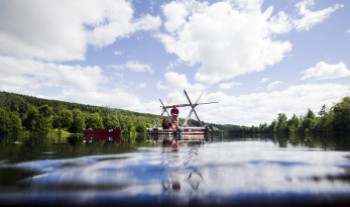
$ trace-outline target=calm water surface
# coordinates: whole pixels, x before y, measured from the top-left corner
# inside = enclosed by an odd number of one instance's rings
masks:
[[[63,140],[47,142],[42,140],[2,141],[1,146],[0,173],[0,204],[15,204],[104,205],[128,204],[177,205],[259,205],[263,204],[274,205],[323,205],[350,204],[350,152],[347,146],[348,140],[325,141],[319,140],[314,143],[311,137],[297,141],[293,139],[256,139],[246,138],[227,141],[209,142],[203,145],[188,146],[180,145],[179,151],[159,146],[152,146],[132,148],[122,147],[115,144],[101,143],[95,143],[88,145],[83,144],[78,140]]]

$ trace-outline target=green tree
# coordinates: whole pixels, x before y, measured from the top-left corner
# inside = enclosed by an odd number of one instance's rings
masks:
[[[286,114],[282,113],[280,113],[278,114],[277,123],[277,131],[280,132],[285,132],[287,128],[287,118]]]
[[[20,117],[20,118],[24,118],[23,117],[29,109],[30,105],[25,99],[19,96],[13,96],[13,98],[9,100],[9,105],[8,107],[9,111],[17,113]]]
[[[23,120],[23,125],[28,131],[38,133],[45,133],[49,132],[50,129],[52,129],[52,120],[51,118],[52,108],[47,105],[43,105],[38,108],[32,106],[28,111]]]
[[[321,109],[318,113],[320,115],[319,120],[319,121],[316,128],[317,128],[317,131],[327,131],[331,130],[331,119],[330,112],[329,114],[326,110],[326,105],[323,105]]]
[[[58,124],[57,122],[58,127],[57,128],[67,129],[70,128],[73,122],[73,115],[72,111],[71,111],[67,109],[62,109],[61,111],[60,109],[57,119]]]
[[[41,116],[45,118],[50,118],[50,115],[51,117],[53,111],[52,107],[48,106],[50,105],[44,104],[46,105],[41,105],[38,109],[38,111],[40,115]]]
[[[136,126],[135,128],[134,123],[131,116],[127,115],[120,115],[119,119],[120,123],[121,126],[123,131],[122,132],[127,142],[131,143],[135,143],[136,141],[136,135],[137,137],[136,130]]]
[[[259,132],[267,132],[268,130],[268,124],[266,123],[262,123],[264,124],[260,124],[259,127]]]
[[[269,131],[272,132],[277,132],[277,121],[275,120],[274,119],[268,128]]]
[[[46,104],[41,106],[38,109],[38,115],[36,123],[36,127],[34,130],[35,132],[44,133],[48,133],[52,128],[52,116],[51,118],[52,112],[52,107],[51,107]]]
[[[144,116],[140,116],[136,118],[136,124],[135,122],[136,130],[139,133],[146,133],[147,127],[146,118]]]
[[[346,97],[342,99],[342,101],[334,105],[331,109],[332,115],[333,115],[332,120],[332,124],[334,129],[338,131],[345,131],[350,132],[350,97]]]
[[[0,108],[0,134],[5,134],[16,133],[20,132],[22,127],[21,125],[21,121],[17,114],[13,112],[9,112]]]
[[[22,130],[22,126],[20,117],[16,114],[18,113],[9,112],[9,132],[12,133],[17,133],[21,131]]]
[[[300,121],[298,117],[294,114],[291,119],[287,121],[287,124],[288,132],[293,133],[297,131],[300,126]]]
[[[326,110],[326,106],[327,105],[323,104],[320,111],[318,113],[321,117],[325,115],[327,113]]]
[[[26,114],[25,115],[22,123],[26,130],[30,131],[34,131],[36,128],[39,117],[39,113],[36,107],[32,106],[30,106],[30,107]]]
[[[145,140],[146,138],[147,125],[147,121],[146,117],[142,116],[140,116],[136,118],[135,129],[139,136],[138,135],[139,139],[136,141],[140,142]]]
[[[317,125],[317,121],[316,117],[314,113],[311,109],[308,109],[308,111],[305,117],[303,118],[301,126],[303,132],[307,132],[315,130]]]
[[[119,127],[120,125],[119,119],[117,115],[118,114],[107,114],[103,119],[104,126],[107,128],[112,128]]]
[[[86,128],[99,129],[100,129],[104,128],[103,123],[103,121],[99,113],[95,112],[96,113],[92,113],[86,114],[85,118],[85,122]]]
[[[72,111],[73,115],[73,121],[70,128],[69,127],[69,131],[74,133],[81,132],[85,127],[85,123],[84,116],[81,110],[79,109],[75,109]]]

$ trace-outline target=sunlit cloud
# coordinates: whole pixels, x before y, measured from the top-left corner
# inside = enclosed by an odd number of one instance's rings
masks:
[[[146,15],[138,19],[134,19],[132,6],[129,1],[119,0],[120,1],[106,0],[102,1],[98,0],[83,0],[71,1],[67,0],[53,1],[45,1],[35,0],[27,1],[14,0],[10,1],[1,1],[0,6],[0,53],[25,58],[34,58],[49,61],[84,60],[86,51],[88,46],[92,46],[100,48],[107,46],[115,42],[118,38],[122,38],[138,31],[156,29],[160,24],[160,19],[157,17]]]
[[[261,83],[265,83],[269,81],[270,79],[271,78],[263,77],[260,82]]]
[[[88,66],[84,67],[77,65],[73,66],[50,63],[46,63],[29,59],[24,59],[5,56],[0,56],[0,76],[5,78],[0,79],[0,87],[12,87],[14,92],[30,90],[34,91],[40,89],[54,88],[59,89],[69,89],[74,88],[83,91],[97,90],[106,79],[102,74],[102,69],[97,66]]]
[[[219,84],[219,88],[223,90],[226,90],[233,89],[242,85],[241,83],[235,82],[226,82],[228,83],[223,83]]]
[[[329,15],[338,9],[343,7],[344,6],[340,4],[336,4],[335,6],[330,7],[317,11],[311,11],[311,7],[315,4],[315,0],[305,0],[296,4],[296,8],[298,9],[298,15],[300,18],[293,21],[295,25],[297,30],[307,30],[311,29],[314,25],[318,24],[323,21],[327,18],[329,17]]]
[[[203,105],[199,107],[199,113],[203,120],[208,122],[225,124],[229,123],[248,126],[253,125],[258,125],[267,122],[269,125],[273,120],[277,118],[278,113],[284,113],[290,118],[294,113],[298,116],[305,115],[308,108],[312,110],[316,113],[320,110],[323,104],[329,107],[338,102],[344,97],[350,94],[350,87],[345,85],[328,83],[329,84],[311,84],[293,85],[281,90],[270,91],[262,93],[250,93],[238,96],[229,95],[221,91],[214,93],[205,94],[202,98],[203,101],[219,101],[220,103],[214,106],[212,105]],[[215,106],[215,110],[211,109]]]
[[[304,75],[300,78],[303,80],[324,80],[341,78],[350,76],[350,71],[347,67],[343,62],[339,62],[338,64],[328,64],[322,61],[318,63],[315,66],[308,69],[302,73]]]
[[[202,3],[172,2],[163,6],[163,12],[166,18],[165,22],[167,33],[159,34],[158,37],[163,43],[167,51],[175,54],[183,61],[191,65],[198,63],[202,64],[195,76],[196,80],[212,84],[223,80],[227,80],[236,76],[252,72],[264,70],[268,65],[272,65],[280,61],[291,49],[291,44],[287,41],[276,41],[271,39],[271,35],[278,33],[271,29],[273,24],[281,24],[282,21],[277,20],[283,16],[276,16],[271,20],[271,16],[272,8],[265,11],[261,11],[261,1],[254,1],[248,4],[241,2],[232,2],[226,1],[212,4]],[[238,10],[236,6],[240,6],[242,10]],[[178,14],[175,9],[179,10]]]
[[[161,89],[165,89],[171,91],[175,90],[180,91],[184,90],[185,89],[196,91],[200,91],[205,89],[205,86],[201,84],[198,83],[192,84],[188,81],[186,74],[182,74],[175,72],[171,71],[164,74],[165,81],[159,81],[157,84],[157,88]]]
[[[171,2],[163,6],[163,13],[165,17],[165,26],[166,32],[158,35],[159,40],[164,44],[167,52],[175,54],[185,63],[193,66],[198,62],[200,66],[195,76],[196,80],[211,84],[230,79],[240,75],[265,70],[269,66],[273,65],[281,61],[288,53],[292,51],[292,44],[288,41],[278,41],[274,36],[289,32],[294,28],[298,30],[307,30],[320,23],[326,19],[332,13],[342,6],[338,4],[318,11],[311,11],[310,8],[315,2],[308,0],[297,4],[298,13],[297,17],[291,16],[282,11],[273,14],[274,7],[269,7],[265,10],[262,10],[262,1],[226,1],[209,4],[206,2],[201,3],[192,1],[188,2]]]
[[[273,89],[278,85],[282,83],[282,81],[276,81],[269,83],[267,86],[267,90],[272,90]]]
[[[154,71],[154,69],[151,64],[144,64],[139,62],[135,60],[131,61],[126,62],[128,63],[117,65],[110,65],[107,67],[119,70],[129,70],[135,72],[146,72],[153,73]]]
[[[117,56],[119,56],[123,54],[123,52],[119,50],[116,50],[113,54]]]

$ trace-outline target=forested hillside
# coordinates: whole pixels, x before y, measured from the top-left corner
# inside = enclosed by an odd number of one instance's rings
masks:
[[[141,134],[145,134],[148,127],[153,127],[158,120],[158,116],[153,114],[145,114],[119,109],[65,102],[61,101],[44,99],[28,96],[5,92],[0,92],[0,134],[5,134],[22,132],[39,133],[46,133],[54,129],[58,129],[65,130],[72,133],[77,133],[81,132],[83,128],[108,128],[122,126],[124,135],[131,135],[127,137],[135,138],[137,133]],[[325,105],[321,108],[317,115],[309,109],[306,115],[299,117],[295,115],[288,119],[287,114],[279,113],[277,118],[270,124],[264,123],[257,126],[247,126],[208,124],[210,128],[227,133],[292,133],[299,132],[303,133],[326,132],[341,132],[350,133],[350,97],[345,97],[340,102],[335,104],[327,110]],[[196,121],[190,120],[190,125],[197,125]],[[129,140],[133,142],[136,140]]]
[[[121,126],[124,134],[131,135],[138,133],[145,133],[147,127],[153,127],[157,119],[157,115],[136,113],[130,111],[112,108],[86,105],[53,100],[49,100],[28,96],[4,92],[0,92],[0,134],[16,133],[18,132],[25,131],[33,133],[46,133],[53,129],[62,129],[74,133],[81,132],[83,128],[107,128]]]

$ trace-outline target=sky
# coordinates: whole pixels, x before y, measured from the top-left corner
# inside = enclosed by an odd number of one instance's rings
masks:
[[[309,108],[317,113],[325,103],[328,110],[344,97],[350,95],[350,2],[346,0],[248,0],[205,1],[201,0],[167,1],[141,0],[0,0],[0,91],[10,92],[44,98],[85,104],[117,108],[158,115],[162,112],[159,99],[167,105],[187,103],[183,90],[187,90],[192,102],[220,102],[215,104],[197,106],[196,110],[201,120],[210,123],[244,125],[248,126],[266,123],[270,124],[280,113],[285,113],[289,119],[293,115],[304,116]],[[185,118],[189,112],[189,108],[180,108],[180,117]]]

